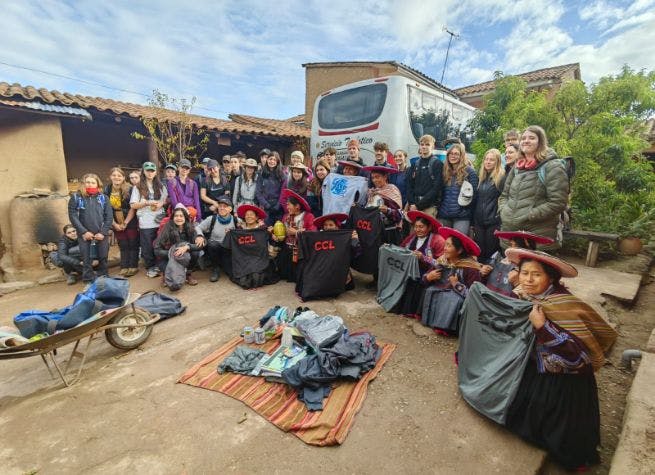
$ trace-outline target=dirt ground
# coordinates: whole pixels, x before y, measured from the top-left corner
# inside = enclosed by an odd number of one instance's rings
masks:
[[[123,353],[107,344],[104,338],[95,341],[81,381],[69,389],[53,382],[38,358],[2,361],[0,395],[0,454],[4,473],[259,473],[263,472],[290,473],[328,472],[333,473],[530,473],[559,473],[559,469],[548,462],[543,469],[544,454],[473,411],[459,396],[453,355],[458,341],[433,335],[415,322],[385,313],[374,301],[374,293],[363,288],[367,278],[357,278],[358,288],[336,299],[304,304],[321,314],[341,315],[350,329],[367,328],[380,339],[395,343],[399,346],[377,378],[370,384],[368,395],[343,446],[322,448],[308,446],[292,435],[283,433],[240,402],[218,393],[175,383],[183,372],[259,318],[271,305],[300,306],[291,284],[282,283],[255,291],[244,291],[223,278],[216,284],[207,283],[207,273],[197,272],[201,285],[183,288],[177,295],[189,308],[184,315],[157,324],[150,339],[137,350]],[[619,436],[625,399],[633,375],[618,369],[622,349],[642,346],[655,323],[648,314],[655,298],[653,283],[643,288],[636,306],[631,311],[610,303],[612,319],[619,322],[620,340],[610,358],[612,363],[601,370],[599,380],[602,415],[603,463],[594,473],[606,473]],[[69,304],[81,285],[73,288],[59,282],[2,296],[1,324],[10,324],[13,315],[28,308],[53,308]],[[141,274],[131,279],[132,291],[141,292],[159,285]]]

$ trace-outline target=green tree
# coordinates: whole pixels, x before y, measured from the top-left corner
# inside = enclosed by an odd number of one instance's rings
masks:
[[[571,155],[575,159],[577,171],[572,184],[572,202],[574,226],[583,229],[631,234],[649,239],[654,233],[655,175],[652,165],[639,153],[648,147],[643,135],[645,119],[655,114],[655,72],[636,72],[625,66],[618,75],[601,78],[598,83],[588,87],[581,81],[567,81],[549,102],[545,93],[526,91],[526,83],[517,78],[497,75],[495,92],[486,97],[484,110],[478,113],[472,124],[476,139],[472,149],[480,157],[487,149],[501,146],[503,132],[511,128],[521,129],[531,124],[540,125],[546,130],[550,144],[560,156]]]
[[[141,140],[151,138],[155,144],[161,159],[164,163],[177,163],[180,159],[185,158],[197,163],[198,158],[206,151],[209,140],[209,134],[204,130],[198,128],[193,124],[191,112],[196,101],[195,96],[190,100],[173,98],[155,89],[148,102],[150,106],[161,111],[160,116],[167,119],[143,118],[142,122],[148,132],[148,136],[134,131],[131,136]]]

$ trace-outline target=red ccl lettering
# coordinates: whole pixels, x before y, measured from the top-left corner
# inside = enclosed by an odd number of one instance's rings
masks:
[[[246,235],[244,236],[240,236],[238,239],[238,244],[241,245],[250,244],[254,244],[255,240],[253,235]]]
[[[358,220],[356,223],[356,227],[363,230],[370,231],[372,230],[372,225],[370,221],[366,220]]]
[[[328,240],[324,241],[319,241],[315,242],[314,247],[315,251],[329,250],[333,250],[335,249],[334,242],[331,240]]]

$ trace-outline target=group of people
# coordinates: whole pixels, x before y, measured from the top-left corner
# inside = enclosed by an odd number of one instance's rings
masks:
[[[559,279],[577,274],[569,264],[535,249],[556,247],[557,227],[568,200],[569,184],[566,169],[549,146],[544,129],[532,125],[520,134],[512,130],[505,135],[505,150],[487,150],[477,173],[458,139],[448,141],[443,163],[434,153],[435,139],[427,134],[419,139],[418,156],[410,159],[403,149],[392,155],[385,143],[375,143],[375,164],[365,167],[357,140],[348,142],[348,158],[340,161],[334,148],[324,150],[312,168],[306,166],[303,153],[295,150],[284,168],[279,153],[263,148],[257,160],[240,155],[222,157],[222,166],[212,158],[202,159],[202,171],[192,180],[192,163],[185,159],[165,167],[165,176],[160,178],[156,164],[145,161],[139,174],[112,168],[107,187],[95,173],[82,177],[82,188],[69,199],[70,224],[65,227],[59,252],[61,263],[73,284],[77,272],[86,283],[107,272],[108,233],[112,230],[120,249],[120,274],[127,277],[136,274],[141,256],[149,277],[164,275],[164,283],[172,290],[197,283],[191,273],[196,266],[210,269],[210,281],[217,282],[222,272],[246,289],[285,280],[295,282],[298,293],[308,286],[307,278],[330,280],[336,275],[344,277],[335,294],[355,287],[350,268],[372,276],[380,298],[391,272],[404,271],[391,312],[417,318],[440,334],[457,336],[468,291],[475,282],[503,295],[536,303],[529,317],[537,339],[506,425],[526,439],[544,447],[568,467],[596,463],[599,436],[598,403],[593,373],[616,334],[587,305],[570,299],[568,320],[540,306],[552,298],[569,295]],[[302,266],[309,254],[334,248],[334,240],[314,240],[309,248],[303,239],[315,232],[344,236],[348,244],[337,265],[338,271],[327,274],[308,274]],[[395,258],[379,260],[381,247]]]

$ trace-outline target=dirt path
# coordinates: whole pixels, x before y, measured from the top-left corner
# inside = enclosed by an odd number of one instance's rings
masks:
[[[122,354],[102,340],[96,342],[81,382],[71,388],[55,387],[39,359],[2,361],[0,393],[0,449],[4,473],[79,473],[259,473],[263,472],[298,473],[319,472],[342,473],[535,473],[542,465],[544,454],[473,411],[459,396],[453,356],[458,341],[428,334],[412,321],[384,313],[363,285],[337,299],[306,304],[319,313],[342,315],[350,329],[367,328],[380,339],[396,343],[399,347],[371,386],[366,400],[345,443],[340,447],[319,448],[307,446],[292,435],[284,434],[241,403],[221,394],[174,383],[184,371],[250,324],[276,303],[294,308],[300,304],[290,284],[280,284],[255,291],[244,291],[225,280],[210,285],[205,274],[198,273],[201,285],[184,289],[177,295],[189,306],[187,314],[158,324],[149,340],[138,350]],[[618,369],[622,349],[639,346],[655,323],[645,318],[655,299],[653,283],[643,289],[638,304],[631,312],[611,303],[611,317],[620,323],[621,338],[611,357],[613,365],[602,368],[599,377],[602,416],[603,464],[594,473],[606,473],[620,432],[625,396],[633,376]],[[3,296],[0,324],[8,324],[15,313],[28,308],[53,308],[70,303],[74,290],[62,284],[52,284]],[[155,283],[140,276],[132,279],[132,291],[145,291]],[[546,465],[546,473],[560,473],[556,466]]]

